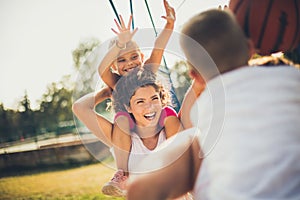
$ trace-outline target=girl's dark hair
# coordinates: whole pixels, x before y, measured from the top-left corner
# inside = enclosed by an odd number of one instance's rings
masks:
[[[170,98],[169,91],[166,90],[157,80],[156,74],[154,73],[149,69],[145,67],[141,68],[136,68],[134,69],[124,76],[123,75],[117,83],[112,95],[113,99],[113,107],[115,111],[116,112],[125,111],[127,112],[125,105],[130,108],[130,100],[131,98],[135,93],[138,88],[143,87],[152,86],[155,90],[155,91],[159,93],[162,102],[162,106],[167,106],[170,102]]]

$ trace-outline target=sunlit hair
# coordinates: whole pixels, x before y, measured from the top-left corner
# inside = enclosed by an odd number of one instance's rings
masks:
[[[219,72],[223,73],[245,65],[246,65],[249,58],[249,49],[246,36],[245,36],[243,31],[237,22],[233,14],[229,10],[225,11],[213,9],[201,13],[191,18],[183,27],[181,33],[183,33],[180,39],[180,43],[187,57],[196,64],[197,70],[202,72],[209,71],[209,66],[205,62],[205,57],[202,58],[198,48],[193,48],[192,42],[190,40],[192,39],[203,47],[214,61],[218,68]],[[216,75],[215,73],[210,76]]]
[[[164,88],[162,84],[158,81],[155,73],[154,73],[150,70],[146,68],[136,68],[131,71],[126,75],[121,78],[117,83],[115,89],[113,93],[113,107],[115,111],[115,112],[126,111],[127,111],[125,105],[130,108],[130,100],[132,96],[134,96],[137,89],[149,86],[151,86],[156,90],[154,91],[158,92],[161,99],[162,107],[166,106],[171,103],[170,102],[170,96],[169,91]]]

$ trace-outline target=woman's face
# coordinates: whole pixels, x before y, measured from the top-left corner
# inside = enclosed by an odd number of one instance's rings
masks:
[[[127,73],[133,69],[142,65],[143,59],[143,54],[138,50],[133,50],[129,52],[124,54],[123,54],[117,58],[115,65],[117,66],[117,70],[119,74],[120,75],[122,76],[127,74]]]
[[[156,89],[152,86],[145,86],[147,87],[142,87],[137,89],[134,95],[131,97],[130,102],[130,106],[128,109],[129,112],[132,113],[135,119],[138,126],[142,126],[146,127],[153,126],[157,126],[162,109],[162,105],[161,100],[159,93],[154,90]]]

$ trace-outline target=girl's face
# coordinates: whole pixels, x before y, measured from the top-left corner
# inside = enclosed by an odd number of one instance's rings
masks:
[[[127,74],[128,72],[137,67],[139,67],[142,65],[143,61],[143,54],[138,50],[134,50],[117,57],[115,64],[116,67],[117,65],[117,70],[119,74],[120,75],[122,76]]]
[[[153,126],[157,126],[162,109],[162,105],[160,96],[158,92],[156,92],[154,87],[152,86],[145,86],[147,87],[142,87],[137,89],[134,95],[131,97],[130,102],[130,107],[128,108],[128,112],[132,113],[136,121],[136,125],[146,127]]]

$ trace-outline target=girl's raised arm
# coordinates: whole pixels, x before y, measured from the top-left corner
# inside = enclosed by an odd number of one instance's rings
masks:
[[[176,20],[174,8],[170,6],[166,0],[164,0],[164,4],[166,15],[167,16],[162,16],[162,18],[166,19],[167,22],[164,28],[155,41],[153,50],[152,51],[150,57],[145,63],[146,64],[151,64],[152,70],[154,73],[157,72],[161,63],[164,51],[167,44],[172,34],[174,27],[175,20]]]

